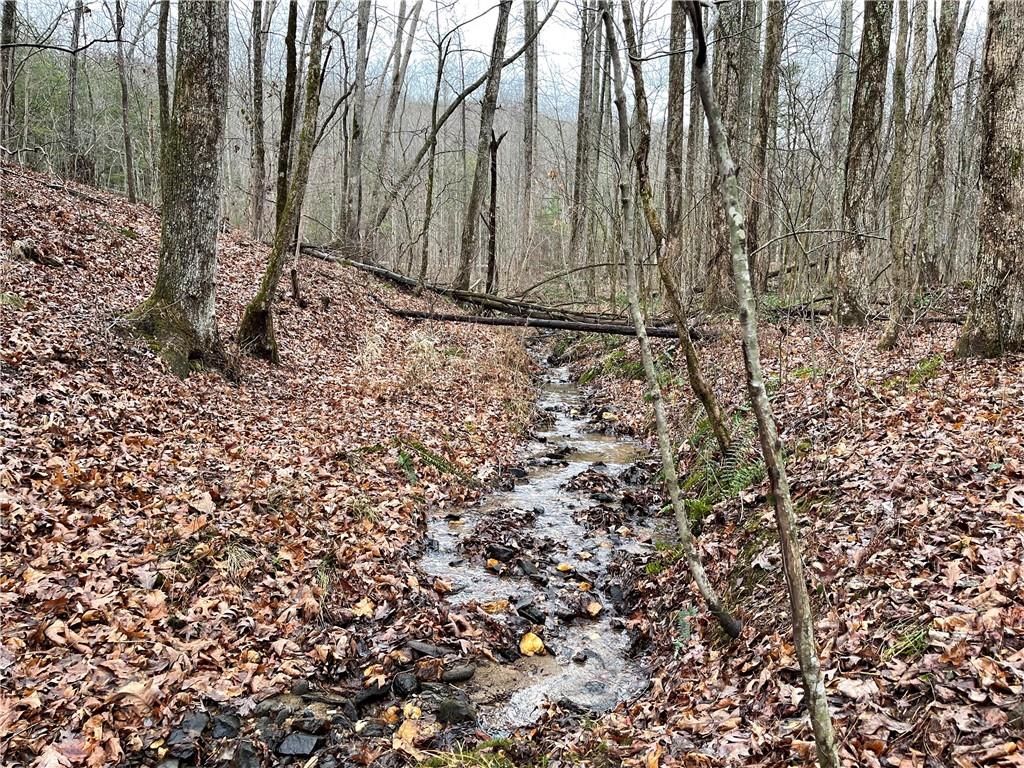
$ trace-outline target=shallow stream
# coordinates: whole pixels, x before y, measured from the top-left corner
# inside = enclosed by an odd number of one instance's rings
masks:
[[[623,595],[612,565],[616,552],[649,550],[653,531],[636,532],[620,525],[613,530],[581,524],[587,509],[597,507],[592,488],[572,490],[570,481],[589,469],[614,476],[645,456],[641,445],[627,438],[599,433],[585,415],[582,395],[564,368],[548,369],[537,406],[549,415],[547,422],[523,448],[520,460],[525,470],[510,490],[496,492],[460,515],[436,516],[428,522],[428,547],[420,564],[427,573],[452,585],[447,598],[454,608],[472,601],[482,605],[508,600],[513,608],[525,606],[535,629],[547,648],[544,655],[523,657],[510,664],[488,664],[480,667],[467,689],[478,706],[481,726],[497,736],[536,721],[546,700],[579,712],[600,713],[637,694],[647,685],[647,675],[630,653],[630,638],[616,608]],[[528,544],[506,565],[468,554],[487,532],[490,520],[522,521],[511,537]],[[577,607],[594,601],[602,607],[595,617]],[[531,561],[526,568],[518,565],[524,558]]]

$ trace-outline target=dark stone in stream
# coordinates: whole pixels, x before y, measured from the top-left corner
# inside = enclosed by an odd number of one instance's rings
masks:
[[[309,756],[316,748],[319,738],[311,734],[295,732],[290,734],[281,741],[277,748],[278,754],[285,756]]]
[[[375,682],[371,687],[363,689],[356,694],[353,700],[355,705],[359,707],[363,706],[368,703],[384,698],[390,692],[390,685],[386,684],[382,686]]]
[[[210,718],[205,712],[195,711],[186,714],[178,727],[171,731],[166,741],[166,746],[170,755],[175,758],[184,759],[191,759],[195,754],[198,741],[209,724]]]
[[[579,650],[571,656],[572,661],[578,664],[584,664],[587,660],[588,657],[586,651],[582,650]]]
[[[262,764],[260,753],[251,741],[246,739],[239,742],[235,747],[230,764],[234,768],[261,768]]]
[[[327,731],[331,724],[331,720],[323,712],[319,712],[311,708],[307,708],[300,714],[299,718],[293,722],[293,726],[298,730],[312,734],[321,734]]]
[[[225,738],[231,738],[237,735],[241,728],[241,720],[238,716],[230,714],[221,714],[214,718],[213,724],[212,737],[216,739]]]
[[[475,672],[475,667],[468,664],[454,667],[442,673],[442,681],[446,683],[455,683],[464,682],[472,678]]]
[[[502,562],[507,563],[515,558],[517,553],[514,549],[500,544],[491,544],[486,547],[486,552],[488,557],[493,558]]]
[[[403,672],[396,675],[392,682],[392,688],[395,694],[400,697],[407,697],[417,692],[420,687],[419,681],[413,673]]]
[[[541,625],[545,624],[547,616],[546,612],[538,606],[531,602],[523,605],[517,604],[516,609],[518,614],[529,621],[534,624]]]
[[[603,492],[598,492],[591,494],[591,498],[599,502],[607,503],[611,503],[615,501],[615,497],[609,493]]]
[[[437,717],[440,722],[448,724],[453,724],[472,721],[476,719],[476,712],[471,702],[465,694],[455,696],[443,699],[439,704],[437,712]]]
[[[522,467],[517,466],[513,466],[508,468],[508,474],[515,478],[522,479],[527,477],[528,473],[526,469]]]
[[[444,656],[450,650],[423,641],[415,640],[411,640],[407,642],[407,646],[414,651],[422,655],[437,658]]]
[[[519,569],[525,576],[543,586],[548,585],[548,578],[542,574],[535,564],[528,560],[521,558],[516,562]]]

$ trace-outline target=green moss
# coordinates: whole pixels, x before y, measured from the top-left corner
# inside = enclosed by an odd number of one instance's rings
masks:
[[[0,295],[0,307],[10,307],[17,310],[24,308],[26,304],[26,300],[18,294],[9,292],[2,292]]]
[[[883,650],[881,656],[882,660],[887,662],[895,658],[910,660],[916,659],[922,656],[927,648],[928,632],[928,624],[916,620],[912,620],[899,623],[893,627],[894,636]]]

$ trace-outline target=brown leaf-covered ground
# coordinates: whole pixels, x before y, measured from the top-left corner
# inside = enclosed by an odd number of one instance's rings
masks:
[[[304,678],[340,679],[398,636],[434,640],[440,624],[437,594],[417,580],[411,559],[424,509],[470,499],[498,472],[530,414],[527,362],[517,335],[459,326],[415,326],[384,313],[372,294],[399,305],[416,304],[355,271],[305,258],[299,268],[309,308],[299,309],[283,289],[278,302],[282,367],[244,359],[238,383],[204,371],[180,380],[168,372],[143,340],[131,334],[121,318],[144,298],[155,272],[160,220],[151,209],[89,188],[68,186],[12,166],[0,166],[3,301],[0,307],[0,452],[0,615],[0,761],[6,765],[103,765],[133,758],[184,712],[202,702],[231,701],[242,707]],[[224,337],[229,337],[262,268],[267,249],[231,231],[222,236],[217,308]],[[8,258],[15,239],[32,239],[41,262]],[[370,631],[385,621],[387,637]]]
[[[762,346],[802,524],[808,575],[817,614],[816,630],[845,764],[853,766],[963,766],[1024,764],[1024,364],[1020,356],[997,361],[959,360],[951,356],[956,327],[932,325],[918,329],[892,354],[875,351],[879,329],[840,332],[799,322],[764,326]],[[741,639],[729,644],[695,599],[684,565],[672,551],[634,563],[638,599],[632,621],[652,638],[652,687],[648,693],[584,731],[563,728],[554,719],[539,730],[562,760],[593,765],[699,766],[811,764],[813,748],[793,646],[779,551],[764,480],[714,503],[702,526],[701,545],[710,572],[747,623]],[[569,349],[585,379],[593,375],[594,399],[611,407],[625,430],[650,435],[652,418],[636,373],[634,342],[610,354],[605,344],[593,341]],[[744,403],[742,364],[734,334],[701,348],[711,378],[734,412]],[[688,441],[699,421],[678,367],[668,366],[677,374],[670,395],[683,468],[690,472],[703,463],[698,450],[709,438]],[[748,430],[750,416],[737,417]]]

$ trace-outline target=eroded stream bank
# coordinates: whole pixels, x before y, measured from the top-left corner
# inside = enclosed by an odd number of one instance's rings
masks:
[[[492,735],[503,735],[537,720],[547,702],[579,714],[600,714],[645,689],[648,678],[636,658],[625,615],[624,582],[617,556],[652,550],[653,526],[641,522],[652,500],[648,488],[650,464],[640,443],[600,431],[614,416],[588,407],[566,368],[546,369],[537,406],[542,415],[541,424],[521,450],[521,467],[514,468],[509,487],[487,497],[471,508],[432,517],[428,524],[428,544],[420,565],[429,576],[451,587],[446,598],[455,612],[480,607],[504,625],[510,646],[497,652],[497,661],[481,664],[465,687],[476,707],[480,728]],[[530,656],[531,635],[540,638],[545,650]]]

